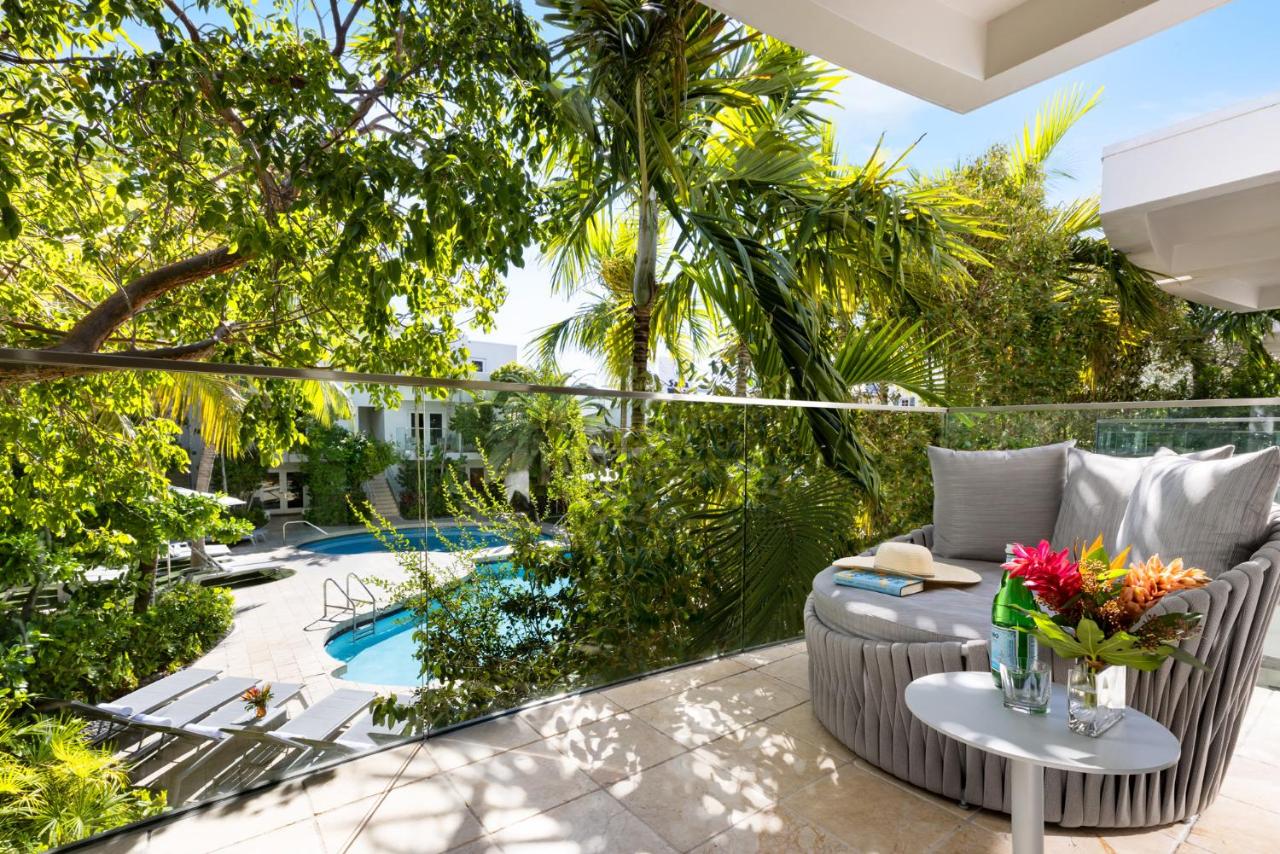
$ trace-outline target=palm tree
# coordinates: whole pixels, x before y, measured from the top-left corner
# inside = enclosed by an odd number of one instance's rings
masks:
[[[560,467],[569,463],[575,451],[585,451],[589,435],[600,426],[604,410],[599,401],[567,395],[517,392],[499,392],[493,400],[494,420],[484,444],[488,461],[494,468],[529,472],[531,492],[542,495]],[[566,374],[543,371],[536,376],[538,384],[567,385],[570,379]]]
[[[552,10],[546,20],[566,33],[554,43],[565,84],[558,99],[565,129],[552,163],[558,263],[579,263],[588,256],[590,224],[602,215],[632,217],[636,238],[631,284],[631,388],[645,390],[655,298],[664,287],[708,287],[703,292],[749,346],[758,373],[767,368],[789,395],[816,400],[845,401],[849,393],[823,342],[829,328],[823,293],[842,286],[828,281],[815,288],[813,279],[857,268],[860,276],[900,280],[905,258],[942,260],[957,243],[953,229],[937,227],[946,217],[909,198],[842,173],[822,175],[814,166],[826,122],[816,113],[839,78],[827,66],[691,0],[539,0]],[[836,409],[806,409],[810,429],[825,460],[872,491],[876,477],[846,415]],[[660,212],[668,226],[680,273],[663,285],[657,278]],[[831,263],[816,264],[801,248],[805,237],[823,241],[836,252]],[[632,410],[632,430],[643,430],[644,409],[638,400]]]
[[[637,235],[633,223],[627,220],[612,220],[600,215],[588,225],[586,258],[562,257],[552,288],[573,295],[586,295],[589,299],[571,316],[544,328],[533,341],[542,364],[554,369],[558,356],[569,347],[575,347],[599,358],[611,383],[621,390],[629,388],[633,362],[635,312],[633,290]],[[647,353],[663,350],[684,370],[704,347],[710,334],[709,319],[692,291],[672,287],[665,277],[655,278],[655,293],[651,307]],[[660,268],[669,269],[669,260],[660,256]],[[559,256],[554,239],[550,250]]]

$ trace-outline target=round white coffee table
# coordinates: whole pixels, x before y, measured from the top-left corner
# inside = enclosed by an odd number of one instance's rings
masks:
[[[1134,774],[1160,770],[1177,763],[1181,746],[1169,730],[1141,712],[1129,708],[1121,721],[1097,739],[1070,732],[1066,722],[1066,687],[1054,684],[1049,713],[1042,715],[1023,714],[1003,708],[1002,695],[988,672],[952,672],[921,677],[908,684],[904,701],[913,714],[931,728],[957,741],[1009,759],[1014,854],[1042,854],[1044,847],[1044,813],[1043,768],[1098,774]]]

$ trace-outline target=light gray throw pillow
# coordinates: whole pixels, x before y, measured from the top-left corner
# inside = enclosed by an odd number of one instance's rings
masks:
[[[1181,557],[1185,565],[1201,568],[1213,578],[1247,558],[1267,534],[1269,516],[1280,478],[1280,448],[1275,447],[1218,461],[1198,461],[1176,456],[1158,457],[1144,469],[1132,493],[1119,530],[1118,542],[1132,548],[1131,560],[1142,561],[1157,553],[1167,561]]]
[[[1088,547],[1100,534],[1109,553],[1115,553],[1120,524],[1132,493],[1144,468],[1155,459],[1177,455],[1167,448],[1160,448],[1154,456],[1119,458],[1071,447],[1067,456],[1067,476],[1060,509],[1051,541],[1056,549]],[[1187,454],[1183,458],[1195,460],[1213,460],[1230,458],[1234,450],[1233,444],[1221,447]]]
[[[1059,511],[1065,479],[1067,450],[1074,445],[1074,441],[1017,450],[959,451],[929,446],[927,450],[933,476],[934,494],[934,553],[936,557],[1003,561],[1006,543],[1019,542],[1031,545],[1051,537]]]

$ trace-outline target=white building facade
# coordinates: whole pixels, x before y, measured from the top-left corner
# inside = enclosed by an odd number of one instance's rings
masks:
[[[465,445],[460,434],[453,427],[453,416],[458,406],[475,400],[470,392],[455,392],[445,399],[435,398],[411,386],[399,386],[401,401],[397,408],[386,408],[365,389],[346,387],[350,416],[337,422],[346,429],[392,444],[403,459],[409,461],[432,456],[437,448],[450,457],[463,461],[470,482],[477,484],[484,478],[484,461],[475,450]],[[289,452],[278,466],[270,469],[252,499],[271,516],[303,513],[309,501],[302,472],[303,455]],[[469,340],[465,345],[472,363],[471,380],[487,380],[495,369],[518,360],[517,345]],[[369,484],[370,498],[381,514],[393,516],[398,493],[397,464]]]

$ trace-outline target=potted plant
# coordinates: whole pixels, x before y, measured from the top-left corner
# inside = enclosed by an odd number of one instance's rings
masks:
[[[1011,576],[1019,577],[1033,594],[1040,609],[1026,611],[1035,627],[1027,630],[1061,657],[1077,662],[1068,675],[1068,724],[1073,731],[1092,736],[1100,735],[1121,719],[1125,710],[1126,667],[1152,672],[1170,657],[1203,669],[1205,665],[1176,645],[1195,635],[1203,615],[1193,612],[1172,612],[1144,619],[1147,612],[1167,594],[1202,586],[1210,581],[1201,569],[1184,567],[1181,558],[1165,564],[1158,555],[1126,566],[1129,548],[1111,558],[1098,536],[1078,560],[1071,560],[1069,549],[1055,552],[1045,540],[1035,547],[1014,544],[1012,560],[1003,565]]]
[[[270,683],[265,683],[260,687],[252,687],[246,690],[241,696],[247,711],[253,711],[258,719],[265,717],[269,703],[273,699],[273,695]]]

